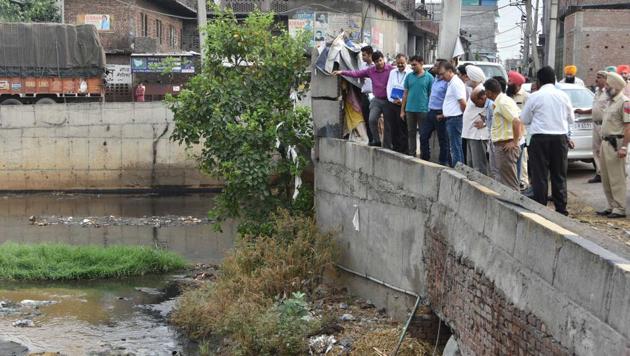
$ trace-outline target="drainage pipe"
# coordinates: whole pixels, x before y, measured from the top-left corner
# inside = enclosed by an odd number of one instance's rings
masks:
[[[363,274],[343,266],[339,264],[335,264],[336,267],[344,271],[354,275],[358,276],[396,291],[416,298],[415,304],[411,313],[409,317],[406,322],[401,334],[395,350],[392,356],[396,356],[403,341],[409,326],[419,305],[421,297],[417,294],[413,292],[391,285],[385,282],[370,276],[367,273]]]

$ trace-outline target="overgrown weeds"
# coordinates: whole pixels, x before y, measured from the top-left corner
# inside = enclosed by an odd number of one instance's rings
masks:
[[[224,260],[221,274],[215,283],[184,293],[177,308],[172,315],[172,321],[196,340],[205,340],[218,335],[232,341],[233,353],[245,355],[289,355],[307,352],[306,336],[318,328],[320,323],[309,314],[306,298],[321,281],[323,271],[333,263],[334,247],[331,236],[319,233],[312,218],[292,215],[285,211],[279,211],[271,220],[274,226],[273,233],[268,236],[245,236],[240,238],[232,252]]]
[[[163,273],[185,267],[184,259],[177,255],[168,251],[146,247],[134,246],[112,246],[108,247],[90,246],[73,246],[61,244],[39,244],[31,245],[11,243],[0,244],[0,279],[19,280],[69,280],[86,279],[117,278],[154,273]]]

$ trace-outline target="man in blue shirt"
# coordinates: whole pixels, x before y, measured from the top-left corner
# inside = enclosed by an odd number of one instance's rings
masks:
[[[429,161],[431,156],[430,149],[430,139],[433,131],[437,131],[440,150],[439,155],[439,163],[443,165],[450,165],[449,145],[444,118],[442,114],[442,108],[448,84],[443,78],[445,68],[446,60],[438,59],[431,71],[435,78],[432,84],[428,105],[429,112],[426,119],[421,123],[420,132],[421,159]]]
[[[428,108],[429,98],[434,77],[423,69],[424,59],[419,56],[413,56],[410,61],[413,72],[407,75],[404,82],[404,92],[400,117],[406,122],[408,134],[408,154],[415,157],[416,153],[416,146],[417,134],[421,125],[426,119],[427,114],[429,110]]]

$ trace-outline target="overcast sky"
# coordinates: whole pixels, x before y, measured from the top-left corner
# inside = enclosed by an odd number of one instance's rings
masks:
[[[509,0],[499,0],[498,4],[499,10],[499,14],[498,27],[499,33],[496,38],[497,46],[501,60],[503,61],[510,58],[520,58],[520,50],[521,44],[519,44],[522,34],[520,27],[518,28],[514,28],[519,21],[520,23],[521,11],[515,6],[508,6],[501,8],[509,3]],[[538,29],[542,28],[540,21],[542,14],[542,5],[543,1],[541,0],[540,3]],[[532,1],[535,6],[535,0],[532,0]]]

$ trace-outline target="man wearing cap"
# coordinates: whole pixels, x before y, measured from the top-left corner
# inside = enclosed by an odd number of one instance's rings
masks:
[[[575,114],[591,114],[593,122],[592,137],[592,147],[596,170],[596,175],[592,178],[588,180],[588,183],[601,183],[601,164],[600,160],[601,136],[601,128],[603,116],[603,113],[610,101],[605,89],[606,85],[607,71],[598,71],[596,78],[596,87],[592,107],[591,109],[576,109]]]
[[[477,107],[472,99],[474,92],[477,97],[483,89],[483,84],[486,79],[485,75],[481,68],[473,65],[468,65],[465,69],[468,80],[466,84],[472,88],[471,95],[469,96],[467,104],[463,114],[462,138],[466,139],[466,151],[467,149],[466,162],[467,165],[488,176],[487,144],[489,139],[489,130],[485,125],[480,128],[476,127],[475,122],[483,121],[482,116],[485,116],[486,106]]]
[[[599,211],[596,214],[612,218],[622,218],[626,216],[626,176],[625,165],[628,145],[630,141],[630,100],[622,94],[627,82],[617,73],[608,72],[607,77],[607,83],[606,92],[611,101],[608,107],[604,110],[601,131],[602,138],[601,155],[601,169],[602,183],[608,206],[605,210]]]
[[[513,99],[521,111],[522,111],[529,95],[522,87],[523,83],[525,83],[525,77],[516,71],[508,71],[508,84],[506,94]],[[527,166],[528,159],[526,146],[527,146],[528,137],[524,127],[521,138],[520,143],[521,151],[517,164],[517,174],[519,178],[520,186],[521,190],[526,189],[529,185],[529,180]]]
[[[579,79],[581,78],[576,77],[577,71],[577,67],[574,65],[569,65],[565,66],[564,71],[565,77],[559,83],[575,84],[583,86],[585,86],[583,80]]]

